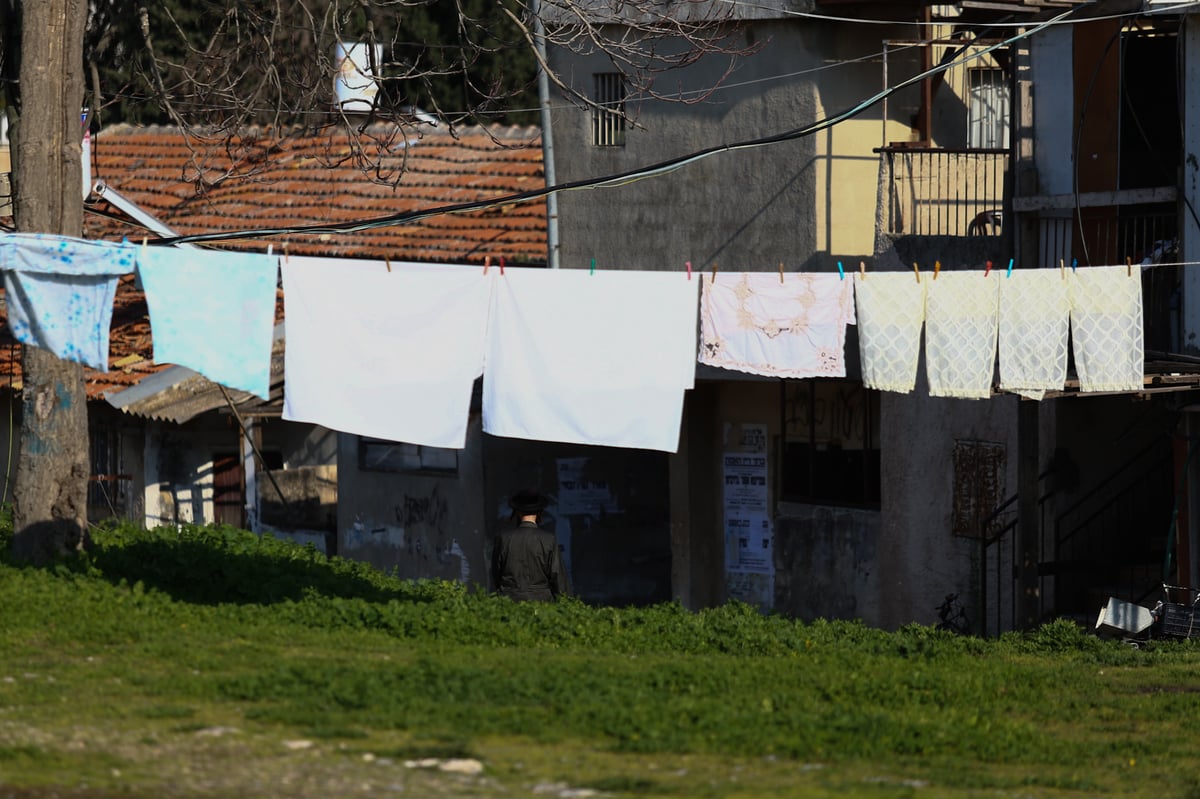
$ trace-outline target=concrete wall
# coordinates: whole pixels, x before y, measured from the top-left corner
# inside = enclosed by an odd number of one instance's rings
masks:
[[[474,415],[469,428],[466,448],[458,452],[458,475],[360,470],[358,458],[358,436],[347,434],[338,435],[338,456],[337,551],[340,556],[361,560],[404,578],[439,578],[487,585],[489,546],[488,530],[482,487],[484,483],[480,418]]]
[[[878,158],[871,150],[882,142],[881,107],[875,106],[822,133],[762,147],[722,152],[672,172],[617,187],[559,195],[562,266],[586,268],[595,257],[598,268],[682,269],[686,260],[705,269],[714,262],[729,270],[759,270],[833,268],[835,260],[868,257],[873,247],[874,209]],[[560,183],[626,171],[715,146],[793,131],[847,109],[880,89],[883,67],[878,59],[831,65],[879,52],[881,39],[904,35],[905,28],[843,25],[806,20],[746,24],[745,38],[762,46],[760,54],[741,60],[722,88],[702,100],[699,91],[716,83],[729,65],[728,58],[710,57],[689,68],[662,76],[656,89],[665,93],[694,92],[692,104],[629,99],[634,124],[622,148],[591,145],[591,111],[558,104],[553,116],[557,179]],[[557,70],[590,95],[593,74],[614,70],[605,60],[555,52],[550,55]],[[888,112],[908,124],[911,110],[898,98]],[[900,76],[913,66],[899,59],[889,66]]]
[[[788,503],[779,506],[776,518],[776,559],[775,610],[802,619],[879,619],[880,596],[877,588],[878,554],[881,515],[878,511]]]

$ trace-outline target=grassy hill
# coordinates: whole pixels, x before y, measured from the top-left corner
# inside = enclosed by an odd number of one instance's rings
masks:
[[[1193,642],[1154,642],[1140,649],[1095,637],[1065,621],[995,640],[961,637],[916,625],[888,633],[851,622],[802,623],[736,604],[693,613],[673,603],[647,608],[590,607],[578,601],[519,605],[451,583],[402,581],[364,566],[228,527],[122,528],[96,530],[92,552],[50,568],[19,567],[0,556],[0,797],[102,799],[153,797],[546,796],[756,797],[761,796],[1117,796],[1200,797],[1200,749],[1192,738],[1200,712],[1200,649]]]

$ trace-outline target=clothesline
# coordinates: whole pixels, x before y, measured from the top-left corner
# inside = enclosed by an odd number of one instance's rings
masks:
[[[457,449],[464,445],[471,385],[484,376],[484,431],[509,437],[675,451],[685,391],[693,386],[696,363],[783,378],[845,377],[846,326],[857,323],[863,384],[872,389],[913,392],[922,342],[931,396],[990,398],[998,363],[1001,389],[1037,399],[1065,386],[1068,345],[1073,346],[1082,391],[1138,390],[1144,385],[1141,280],[1130,280],[1132,264],[1069,270],[1004,268],[1004,279],[981,281],[992,269],[921,270],[868,272],[864,260],[853,280],[826,272],[721,272],[716,265],[698,281],[671,271],[610,270],[602,277],[581,269],[498,268],[472,266],[234,253],[196,249],[149,248],[26,233],[0,238],[10,326],[16,339],[106,372],[113,296],[118,276],[136,271],[147,296],[155,361],[183,365],[220,384],[267,397],[278,278],[283,273],[285,348],[284,418],[390,440]]]

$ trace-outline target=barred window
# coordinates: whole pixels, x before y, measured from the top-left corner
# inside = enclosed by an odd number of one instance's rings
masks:
[[[592,111],[592,143],[596,146],[624,146],[626,125],[625,112],[626,86],[623,76],[619,73],[595,73],[594,78],[594,98],[596,105]]]

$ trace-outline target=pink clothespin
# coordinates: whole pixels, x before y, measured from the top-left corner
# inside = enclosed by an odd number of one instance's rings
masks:
[[[690,280],[692,279],[692,265],[690,261],[686,261],[685,263],[687,279]]]

